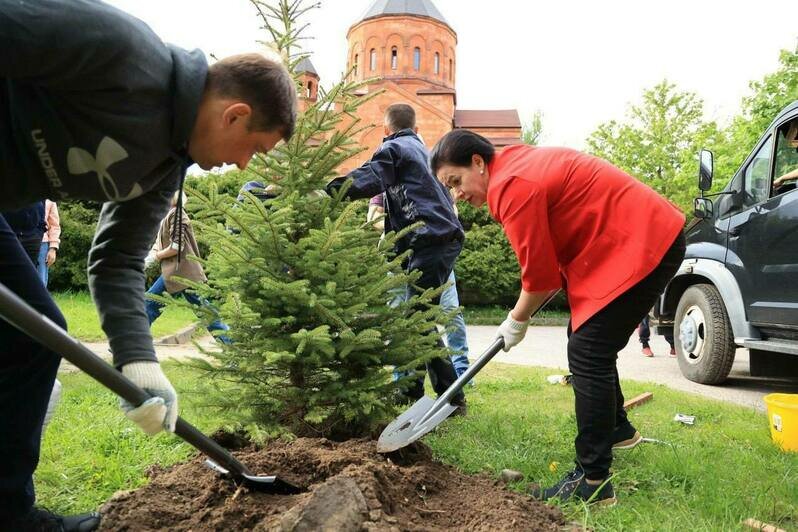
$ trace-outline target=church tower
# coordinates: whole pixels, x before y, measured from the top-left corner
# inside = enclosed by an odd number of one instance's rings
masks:
[[[380,143],[383,135],[382,124],[384,111],[392,103],[408,103],[416,109],[418,130],[429,148],[452,127],[456,97],[455,89],[456,71],[455,49],[457,42],[456,33],[430,0],[375,0],[360,19],[351,26],[347,34],[348,48],[347,67],[353,80],[377,79],[366,87],[369,92],[380,90],[386,91],[362,106],[358,113],[364,123],[371,123],[379,126],[358,140],[369,149],[358,157],[360,161],[366,160]],[[347,169],[358,166],[352,163]]]
[[[458,110],[455,90],[457,61],[456,56],[457,34],[431,0],[373,0],[361,19],[353,24],[347,32],[347,71],[354,81],[372,80],[363,88],[367,92],[384,91],[360,107],[357,113],[363,125],[373,124],[377,126],[354,140],[366,147],[365,151],[343,163],[339,169],[341,173],[350,171],[369,159],[383,138],[383,118],[386,108],[393,103],[408,103],[416,110],[418,131],[429,149],[445,134],[457,126],[472,129],[486,136],[498,147],[520,142],[521,125],[516,111]]]

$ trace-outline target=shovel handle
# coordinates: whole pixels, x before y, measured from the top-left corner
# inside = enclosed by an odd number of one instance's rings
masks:
[[[438,399],[436,403],[444,404],[449,403],[454,395],[458,393],[472,377],[476,375],[504,346],[504,338],[496,338],[490,345],[482,355],[472,364],[468,368]]]
[[[469,367],[435,402],[429,410],[417,423],[421,424],[439,411],[442,406],[449,404],[452,398],[504,347],[504,342],[503,338],[496,338],[489,346],[483,354],[472,364]],[[557,289],[550,292],[539,306],[531,313],[530,318],[544,307],[561,291]]]
[[[139,405],[148,400],[151,396],[106,362],[43,315],[38,312],[4,285],[0,282],[0,316],[15,327],[52,351],[60,355],[107,388],[133,405]],[[175,430],[176,435],[223,466],[235,476],[250,474],[249,470],[226,450],[183,419],[178,417]]]

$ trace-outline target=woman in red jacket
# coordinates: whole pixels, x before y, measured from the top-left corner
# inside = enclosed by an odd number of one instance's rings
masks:
[[[431,166],[438,179],[451,188],[456,198],[480,207],[487,202],[491,214],[502,226],[521,266],[521,293],[515,306],[496,334],[504,339],[505,351],[519,343],[526,333],[531,312],[539,307],[554,290],[565,288],[571,310],[568,347],[569,368],[572,374],[578,432],[576,440],[576,468],[556,485],[532,492],[536,498],[580,499],[612,504],[616,501],[613,489],[608,480],[613,448],[631,448],[642,440],[626,416],[616,367],[617,353],[626,345],[633,331],[676,271],[684,255],[683,214],[656,192],[604,160],[571,149],[524,146],[511,146],[498,153],[487,139],[467,130],[453,130],[439,141],[431,153]]]

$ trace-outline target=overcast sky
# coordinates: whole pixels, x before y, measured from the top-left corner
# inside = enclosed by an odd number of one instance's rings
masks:
[[[779,49],[794,49],[798,43],[798,0],[717,1],[705,0],[658,2],[635,0],[622,1],[558,0],[539,2],[526,0],[432,0],[457,34],[457,106],[461,109],[517,109],[524,123],[538,110],[543,112],[544,144],[584,148],[584,140],[599,123],[612,119],[622,119],[629,103],[639,101],[643,90],[666,78],[683,90],[696,91],[704,100],[708,117],[724,121],[738,110],[741,98],[748,93],[748,83],[778,68]],[[165,40],[187,48],[199,48],[218,57],[255,49],[257,40],[266,37],[248,0],[109,0],[113,4],[143,19]],[[346,66],[346,31],[359,20],[374,0],[322,0],[321,7],[306,17],[313,40],[305,43],[324,86],[338,79]]]

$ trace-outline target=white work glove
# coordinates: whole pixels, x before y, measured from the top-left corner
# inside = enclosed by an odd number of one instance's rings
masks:
[[[142,361],[127,363],[122,368],[122,373],[135,384],[153,396],[137,408],[125,400],[120,400],[120,405],[126,416],[135,423],[148,435],[153,435],[164,429],[174,433],[178,412],[178,404],[176,392],[162,370],[158,362]]]
[[[526,333],[530,320],[518,321],[512,318],[511,312],[499,327],[493,339],[503,338],[504,342],[504,346],[503,351],[507,352],[508,350],[522,341]]]

